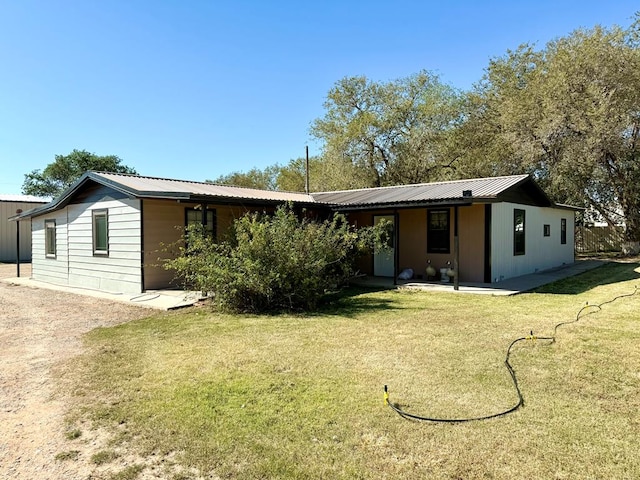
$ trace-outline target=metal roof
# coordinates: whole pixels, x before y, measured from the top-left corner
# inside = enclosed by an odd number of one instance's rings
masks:
[[[61,195],[49,203],[35,208],[11,218],[18,219],[40,215],[63,207],[68,204],[85,184],[97,183],[114,189],[131,197],[204,201],[239,204],[243,203],[272,204],[287,202],[328,207],[338,210],[405,206],[414,207],[433,204],[468,204],[474,202],[509,201],[529,203],[544,206],[553,206],[552,202],[529,175],[518,175],[385,187],[306,194],[302,193],[273,191],[189,181],[111,173],[87,172]]]
[[[363,206],[426,203],[460,200],[493,200],[509,189],[519,185],[531,178],[527,175],[508,176],[461,180],[374,188],[316,193],[312,194],[313,198],[320,203],[345,206]]]
[[[88,178],[98,181],[104,179],[103,183],[138,197],[169,198],[213,197],[219,199],[229,198],[237,199],[260,200],[282,202],[282,201],[305,202],[313,203],[313,197],[300,193],[273,191],[207,183],[122,174],[90,172]]]
[[[51,200],[31,195],[11,194],[0,194],[0,201],[7,202],[35,203],[47,203]]]

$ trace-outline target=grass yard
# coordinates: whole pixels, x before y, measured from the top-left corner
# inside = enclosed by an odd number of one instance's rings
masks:
[[[406,421],[383,404],[383,385],[389,385],[390,400],[413,414],[452,418],[492,414],[516,404],[517,396],[503,362],[508,344],[531,331],[540,336],[551,335],[555,324],[573,319],[585,302],[597,304],[640,287],[640,263],[612,263],[585,274],[543,288],[534,293],[503,297],[401,291],[359,292],[340,298],[320,314],[307,316],[228,316],[200,308],[156,316],[115,327],[95,330],[86,337],[88,353],[68,367],[64,383],[73,385],[69,428],[106,427],[114,432],[113,448],[137,449],[141,455],[166,455],[213,478],[406,479],[640,479],[640,293],[609,304],[576,323],[559,328],[557,344],[526,342],[515,347],[511,356],[526,406],[506,417],[457,425]]]

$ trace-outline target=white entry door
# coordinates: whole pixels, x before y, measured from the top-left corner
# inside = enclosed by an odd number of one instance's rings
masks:
[[[384,219],[388,226],[389,232],[388,238],[389,239],[387,247],[382,249],[378,248],[374,249],[374,276],[389,277],[394,277],[394,265],[395,251],[394,238],[395,240],[394,228],[395,228],[393,215],[376,215],[374,218],[374,225],[379,224]]]

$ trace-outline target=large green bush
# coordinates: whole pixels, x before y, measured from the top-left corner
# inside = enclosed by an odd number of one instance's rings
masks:
[[[165,267],[176,271],[188,287],[212,294],[215,304],[222,309],[241,312],[294,311],[307,311],[315,308],[322,297],[343,283],[354,274],[354,262],[359,253],[371,246],[378,230],[371,228],[355,230],[340,213],[328,220],[320,221],[296,215],[289,206],[278,207],[273,215],[253,213],[237,219],[224,240],[217,242],[205,235],[200,228],[190,227],[186,232],[179,257],[166,263]]]

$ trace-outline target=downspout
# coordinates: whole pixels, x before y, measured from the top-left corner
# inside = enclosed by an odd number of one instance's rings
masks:
[[[398,211],[396,208],[393,215],[394,217],[394,233],[393,231],[394,239],[394,269],[393,267],[394,272],[393,276],[394,282],[394,286],[397,285],[397,281],[399,260],[399,216]]]
[[[144,202],[142,198],[139,199],[140,211],[140,240],[141,262],[140,266],[141,270],[141,283],[140,287],[142,292],[146,292],[145,283],[145,248],[144,215]]]
[[[20,277],[20,221],[16,219],[16,261],[17,277]],[[22,213],[22,210],[18,209],[16,213],[18,214]]]
[[[454,271],[454,290],[459,290],[459,240],[458,225],[459,207],[456,205],[454,208],[454,263],[453,267]]]
[[[309,150],[308,146],[305,146],[306,155],[305,168],[305,193],[308,195],[310,191],[310,182],[309,161]]]

